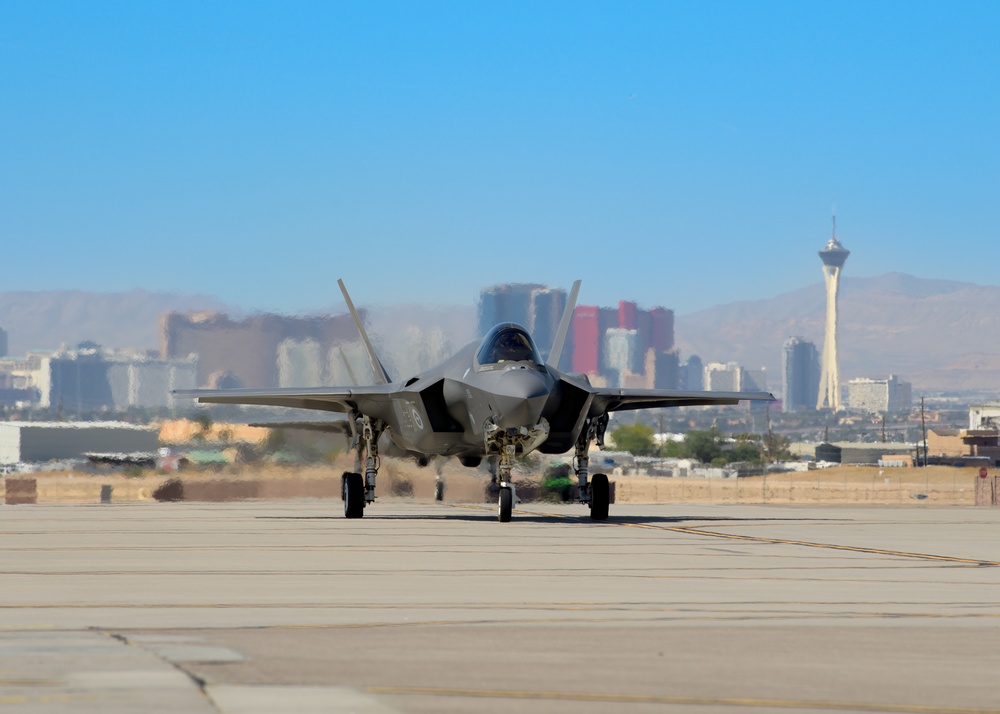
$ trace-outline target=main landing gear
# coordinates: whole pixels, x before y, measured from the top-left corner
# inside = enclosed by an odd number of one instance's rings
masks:
[[[608,424],[608,416],[604,414],[587,420],[575,445],[573,465],[578,481],[580,503],[589,505],[591,520],[604,522],[608,517],[610,500],[610,485],[607,475],[599,473],[588,479],[589,447],[593,440],[603,449],[605,432]],[[491,452],[492,474],[490,493],[496,493],[498,501],[498,521],[509,522],[517,500],[515,488],[511,481],[511,473],[518,445],[516,432],[504,433],[494,430],[487,442],[487,451]]]
[[[592,521],[607,521],[610,501],[610,485],[606,474],[594,474],[588,484],[589,448],[592,439],[602,448],[604,447],[604,437],[608,422],[607,413],[594,418],[588,418],[575,445],[573,464],[578,481],[579,493],[579,503],[589,505]]]
[[[355,472],[345,472],[342,476],[342,495],[346,518],[363,518],[365,507],[376,500],[375,491],[377,474],[380,463],[378,452],[378,440],[386,425],[382,421],[352,412],[349,417],[353,434],[352,446],[356,449]],[[365,464],[364,476],[360,473],[362,460]]]

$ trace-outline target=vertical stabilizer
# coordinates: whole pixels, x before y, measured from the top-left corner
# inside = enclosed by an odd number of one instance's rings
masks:
[[[342,279],[338,279],[338,284],[341,290],[349,310],[359,332],[364,347],[369,357],[371,368],[376,384],[389,384],[391,381],[384,367],[380,361],[372,345],[364,328],[359,315],[349,295]]]
[[[567,336],[581,283],[581,280],[576,280],[573,284],[561,319],[558,328],[548,359],[548,364],[557,370]]]

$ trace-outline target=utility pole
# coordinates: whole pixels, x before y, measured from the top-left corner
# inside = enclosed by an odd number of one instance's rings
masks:
[[[924,406],[924,396],[921,396],[921,422],[922,426],[923,448],[924,453],[923,466],[927,467],[927,436]]]

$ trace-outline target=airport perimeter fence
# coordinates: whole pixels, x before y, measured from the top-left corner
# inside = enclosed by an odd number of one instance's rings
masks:
[[[701,502],[709,503],[842,504],[848,503],[890,505],[1000,505],[1000,475],[981,479],[974,469],[950,469],[946,471],[914,468],[900,469],[858,469],[842,468],[833,473],[821,470],[794,474],[768,474],[757,476],[732,478],[654,477],[624,473],[615,476],[618,501],[622,503]]]

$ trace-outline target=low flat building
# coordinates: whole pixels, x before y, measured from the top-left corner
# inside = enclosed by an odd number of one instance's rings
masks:
[[[35,463],[65,459],[84,459],[86,454],[91,452],[114,453],[155,452],[158,447],[158,432],[156,428],[119,422],[13,422],[0,422],[0,464]]]
[[[984,429],[958,429],[932,428],[927,431],[927,454],[929,458],[938,457],[984,457],[992,459],[995,465],[1000,459],[1000,432],[996,428]]]

